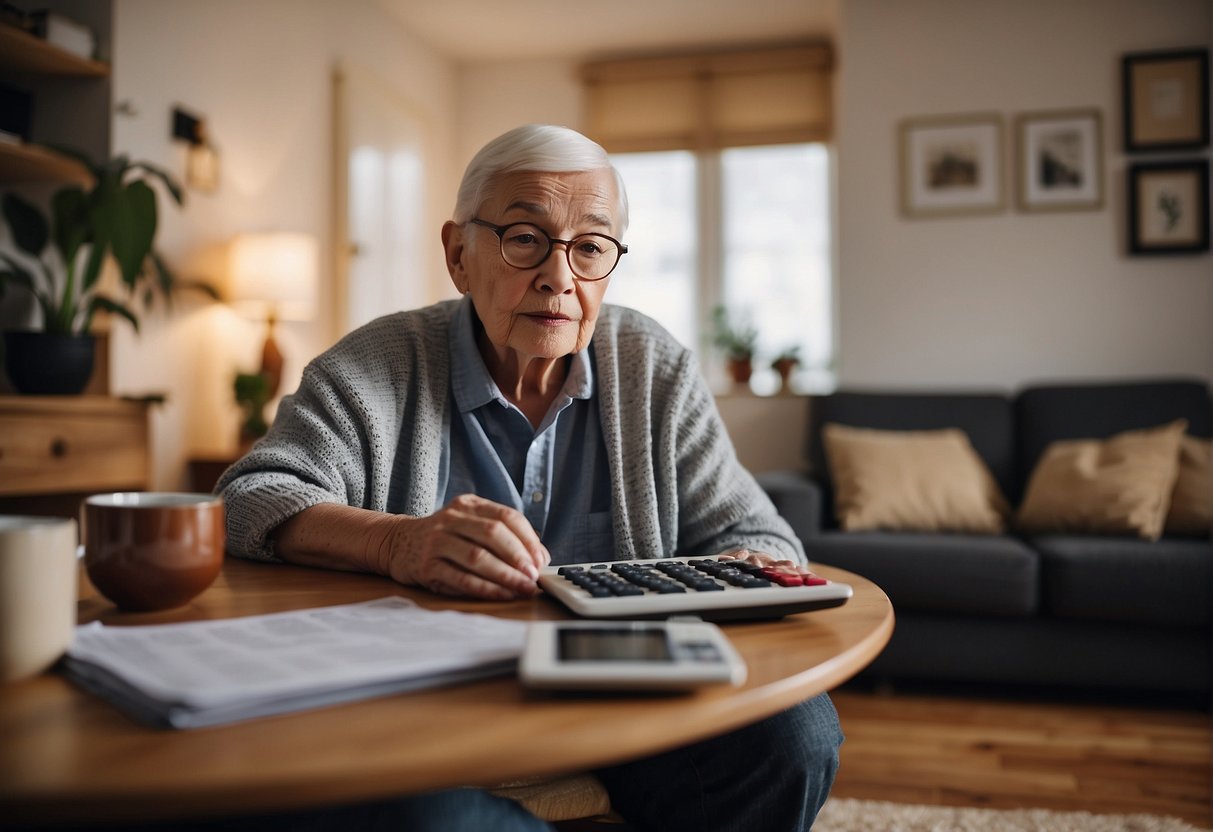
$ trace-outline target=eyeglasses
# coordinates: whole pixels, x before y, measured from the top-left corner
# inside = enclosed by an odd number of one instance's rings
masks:
[[[499,238],[501,256],[508,265],[518,269],[536,268],[548,259],[556,243],[564,244],[567,262],[575,277],[587,281],[596,281],[606,278],[615,268],[621,256],[628,252],[628,247],[612,237],[597,233],[581,234],[569,240],[554,238],[533,224],[521,222],[504,225],[496,225],[474,217],[469,222],[492,230]]]

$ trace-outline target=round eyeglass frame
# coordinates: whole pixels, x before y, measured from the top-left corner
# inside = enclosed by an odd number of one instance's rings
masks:
[[[580,234],[569,240],[554,238],[532,222],[521,221],[502,225],[498,225],[479,218],[472,218],[467,222],[490,229],[499,239],[499,252],[504,262],[511,267],[521,270],[536,268],[546,262],[554,249],[556,242],[564,245],[565,257],[570,269],[576,278],[588,282],[595,282],[606,278],[613,272],[623,254],[628,253],[628,246],[608,235],[595,232]],[[580,274],[572,259],[573,245],[576,241],[588,237],[597,237],[608,241],[615,246],[616,254],[615,261],[605,273],[598,277],[587,277]],[[517,265],[506,258],[504,249],[505,233],[510,228],[524,225],[533,228],[548,242],[547,249],[535,263],[528,265]]]

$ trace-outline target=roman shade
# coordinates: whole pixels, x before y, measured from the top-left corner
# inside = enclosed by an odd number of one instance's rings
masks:
[[[832,80],[833,52],[830,44],[818,41],[767,48],[594,61],[583,66],[582,75],[586,90],[586,133],[612,152],[638,152],[687,149],[706,150],[729,147],[830,140],[832,129]]]

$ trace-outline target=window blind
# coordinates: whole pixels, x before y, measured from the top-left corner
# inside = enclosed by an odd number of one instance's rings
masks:
[[[586,92],[586,133],[612,152],[635,152],[684,149],[696,150],[798,142],[828,141],[832,133],[832,47],[822,41],[767,48],[594,61],[581,68]]]

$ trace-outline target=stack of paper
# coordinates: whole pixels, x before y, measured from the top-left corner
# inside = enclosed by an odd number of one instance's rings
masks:
[[[476,614],[428,611],[398,596],[368,602],[233,619],[150,626],[105,626],[97,622],[79,627],[64,664],[68,677],[143,722],[162,727],[191,728],[225,723],[514,672],[525,641],[526,623]]]

